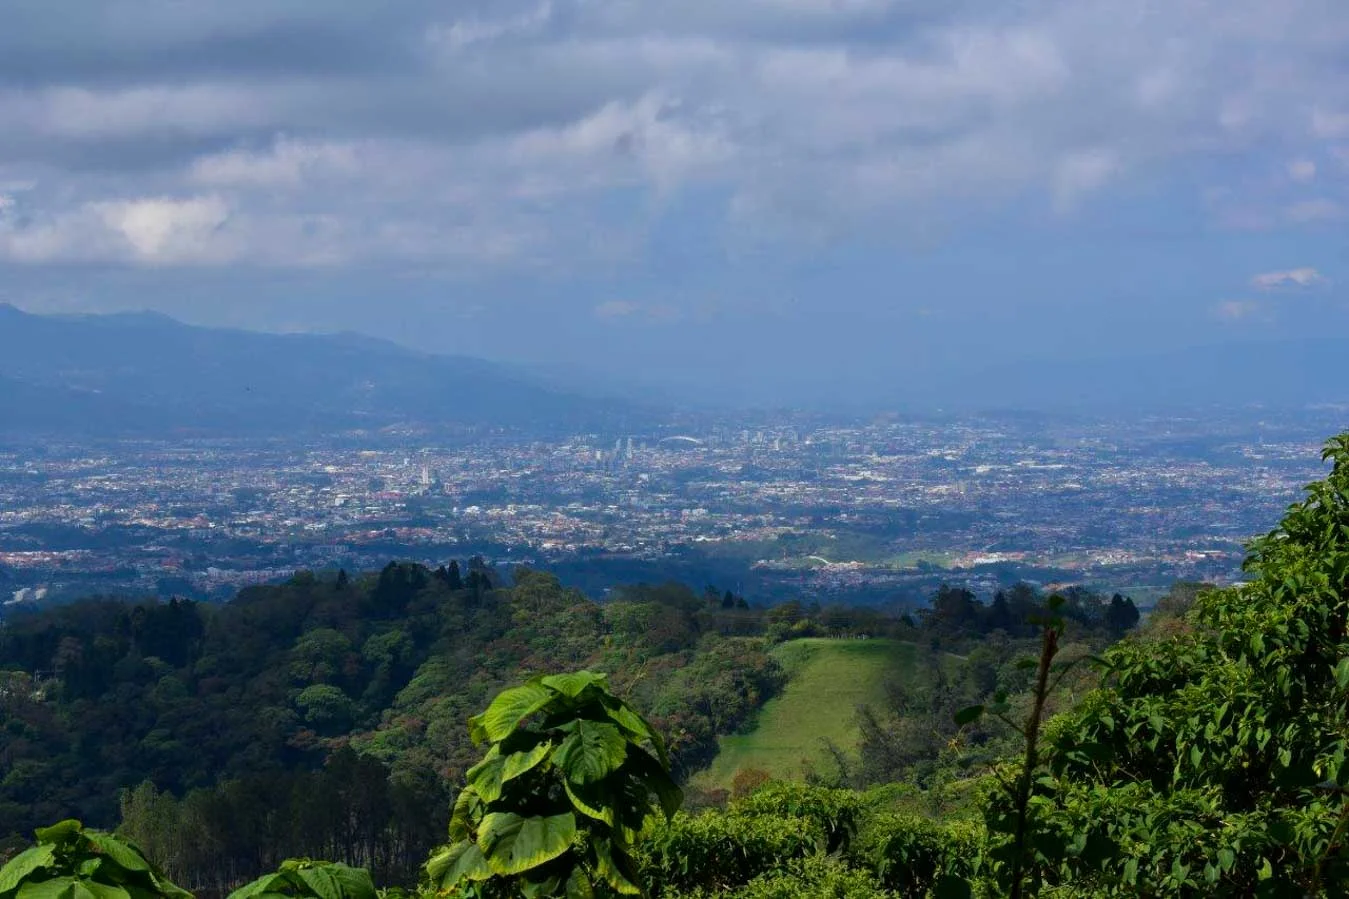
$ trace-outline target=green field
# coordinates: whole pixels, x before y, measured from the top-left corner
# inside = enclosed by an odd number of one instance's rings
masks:
[[[728,788],[738,770],[754,767],[780,778],[801,778],[807,764],[824,773],[834,766],[823,742],[827,739],[850,753],[856,751],[859,735],[856,723],[856,708],[864,704],[882,706],[885,700],[884,684],[887,673],[911,671],[917,654],[913,644],[885,639],[854,640],[800,639],[779,646],[772,652],[790,676],[784,693],[764,704],[755,727],[750,733],[721,738],[719,753],[710,767],[693,778],[693,785],[704,789]]]

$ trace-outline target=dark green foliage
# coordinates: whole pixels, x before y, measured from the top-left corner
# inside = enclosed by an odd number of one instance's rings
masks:
[[[1045,759],[1049,775],[1038,779],[1031,804],[1036,876],[1048,883],[1072,883],[1104,894],[1342,896],[1349,892],[1349,842],[1346,838],[1349,726],[1349,434],[1332,440],[1324,453],[1333,466],[1329,478],[1310,486],[1308,498],[1291,508],[1276,531],[1252,544],[1246,567],[1254,579],[1247,586],[1200,594],[1182,629],[1163,639],[1124,643],[1104,654],[1104,687],[1075,710],[1047,726]],[[990,809],[991,825],[1008,812],[996,801]]]
[[[974,879],[978,874],[985,841],[984,829],[976,823],[963,821],[941,822],[910,813],[880,812],[868,817],[852,854],[875,872],[881,884],[902,897],[920,899],[935,889],[941,895],[959,895],[961,883]]]
[[[825,836],[822,829],[809,819],[782,815],[756,816],[715,811],[706,811],[696,815],[680,815],[668,826],[657,831],[644,853],[643,873],[655,895],[670,895],[697,890],[720,891],[742,886],[759,876],[780,870],[791,861],[817,858]]]
[[[1139,611],[1131,599],[1117,593],[1112,596],[1110,604],[1105,614],[1105,622],[1107,626],[1113,633],[1122,634],[1136,626],[1140,617]]]
[[[500,693],[485,711],[470,721],[474,743],[489,745],[485,758],[467,772],[467,783],[455,803],[449,829],[451,843],[427,862],[427,877],[432,887],[461,895],[588,896],[598,891],[637,896],[642,891],[634,857],[637,843],[659,816],[672,817],[682,803],[682,792],[669,776],[669,763],[663,739],[640,714],[608,691],[605,676],[583,672],[540,677]]]
[[[36,831],[37,844],[20,853],[0,869],[0,899],[186,899],[191,896],[173,884],[149,862],[139,848],[130,842],[96,830],[86,830],[79,821],[67,820]]]
[[[865,804],[860,794],[849,790],[829,789],[822,787],[771,781],[731,807],[734,813],[751,817],[787,817],[804,819],[822,834],[820,849],[828,853],[848,851],[857,832]]]
[[[893,895],[884,889],[869,871],[851,866],[838,859],[824,857],[788,861],[780,867],[759,875],[740,888],[731,890],[697,888],[688,892],[681,891],[664,894],[671,899],[782,899],[887,899]]]
[[[149,782],[123,793],[121,832],[131,837],[179,883],[220,895],[257,872],[273,870],[291,855],[336,858],[370,869],[384,882],[412,882],[431,847],[441,840],[448,820],[449,791],[433,772],[393,772],[379,761],[346,748],[334,752],[321,771],[259,774],[192,791],[182,798],[158,791]]]
[[[174,827],[161,830],[164,864],[191,886],[223,891],[294,856],[327,857],[370,868],[381,881],[410,882],[430,847],[444,838],[443,796],[480,755],[468,738],[467,719],[501,688],[538,673],[592,666],[612,671],[615,684],[672,736],[671,762],[684,773],[711,757],[719,734],[741,726],[783,681],[759,638],[723,638],[721,631],[759,630],[760,612],[709,610],[702,598],[676,585],[632,588],[620,602],[600,606],[541,572],[518,570],[509,589],[480,558],[467,564],[477,586],[455,589],[454,564],[441,576],[404,562],[367,575],[301,573],[282,585],[248,588],[229,604],[90,601],[8,618],[0,636],[0,713],[4,766],[0,773],[0,854],[40,823],[74,816],[109,828],[118,822],[120,793],[151,783],[159,814]],[[377,767],[342,781],[335,773],[345,746]],[[154,843],[146,814],[129,823],[135,838]],[[167,839],[171,833],[192,834],[192,841]]]
[[[299,859],[289,859],[282,863],[278,871],[264,876],[232,892],[227,899],[376,899],[376,891],[368,871],[343,864]]]

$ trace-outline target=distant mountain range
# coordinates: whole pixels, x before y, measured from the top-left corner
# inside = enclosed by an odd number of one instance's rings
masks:
[[[546,370],[532,371],[473,358],[427,354],[361,335],[274,334],[190,326],[158,314],[34,315],[0,303],[0,436],[57,435],[81,438],[329,434],[402,425],[444,430],[501,428],[537,432],[640,429],[653,423],[653,407],[674,407],[675,402],[632,399],[588,395],[575,385],[604,382],[604,377]],[[907,413],[1009,410],[1095,415],[1261,405],[1278,408],[1349,403],[1349,340],[1328,338],[1217,345],[1099,360],[1071,360],[1052,354],[1020,364],[942,373],[911,382],[892,402]],[[868,391],[830,391],[821,383],[821,396],[834,392],[836,400],[802,403],[820,411],[863,414],[877,410],[857,399],[846,409],[840,397]],[[855,383],[861,371],[842,374]],[[688,407],[707,406],[689,397]]]
[[[522,371],[477,359],[419,353],[388,342],[355,335],[274,334],[194,327],[154,313],[66,316],[34,315],[0,303],[0,436],[42,434],[90,437],[327,433],[410,424],[438,428],[604,429],[641,416],[632,405],[563,392]]]

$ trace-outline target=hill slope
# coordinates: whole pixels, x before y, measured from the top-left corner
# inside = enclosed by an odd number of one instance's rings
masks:
[[[825,747],[826,739],[849,753],[856,750],[859,737],[855,711],[862,705],[882,706],[886,700],[884,685],[888,675],[910,671],[917,656],[913,644],[889,639],[847,640],[813,638],[790,641],[776,648],[772,654],[790,677],[782,694],[766,703],[759,714],[756,727],[750,733],[721,737],[719,753],[710,767],[694,779],[703,788],[729,788],[738,770],[756,768],[778,778],[801,778],[807,764],[824,770],[833,764]]]
[[[93,316],[38,316],[0,304],[0,433],[73,433],[89,436],[326,432],[409,423],[434,426],[573,428],[598,427],[631,414],[627,407],[549,389],[528,375],[479,359],[423,354],[383,341],[351,335],[272,334],[193,327],[154,313]]]

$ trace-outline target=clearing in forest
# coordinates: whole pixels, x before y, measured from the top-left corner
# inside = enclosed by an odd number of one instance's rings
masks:
[[[693,778],[693,785],[706,789],[729,789],[738,770],[754,768],[778,778],[793,779],[802,777],[809,766],[822,773],[836,769],[824,741],[828,740],[855,757],[859,736],[855,712],[861,704],[882,708],[886,699],[884,685],[888,675],[911,673],[917,653],[913,644],[889,639],[830,639],[812,638],[789,641],[772,650],[790,678],[783,692],[763,706],[752,732],[721,738],[719,751],[711,766]]]

